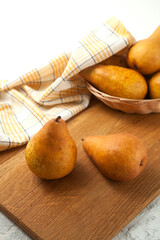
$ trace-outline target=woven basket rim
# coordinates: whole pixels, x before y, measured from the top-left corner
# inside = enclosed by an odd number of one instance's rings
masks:
[[[97,89],[92,85],[89,82],[85,81],[85,83],[87,87],[88,90],[91,90],[92,94],[94,92],[96,96],[96,94],[100,95],[104,98],[115,100],[122,102],[137,103],[146,103],[150,102],[154,103],[155,102],[160,102],[160,98],[152,99],[130,99],[118,97],[107,94],[102,92]]]

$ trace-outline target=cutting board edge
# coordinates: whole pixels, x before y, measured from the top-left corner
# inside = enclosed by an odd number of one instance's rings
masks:
[[[21,221],[13,214],[12,215],[11,211],[7,210],[7,208],[3,207],[3,206],[0,202],[0,211],[14,223],[20,228],[33,239],[36,240],[45,240],[41,238],[33,231],[25,224]]]
[[[25,224],[22,222],[8,210],[0,203],[0,211],[5,215],[19,227],[27,234],[32,238],[35,240],[45,240],[40,237]],[[139,211],[139,209],[135,214],[134,210],[131,215],[130,213],[129,219],[128,217],[124,222],[122,226],[123,227],[117,230],[117,231],[110,235],[108,239],[105,240],[110,240],[112,239],[123,229],[136,217],[152,202],[160,195],[160,189],[159,189],[151,196],[153,196],[152,199],[147,199],[143,202],[147,202],[144,204],[144,208]]]
[[[147,203],[143,205],[145,205],[143,209],[137,211],[136,214],[134,211],[136,210],[134,210],[132,214],[130,214],[129,218],[126,219],[124,223],[125,224],[123,224],[121,229],[115,232],[111,236],[112,240],[122,229],[123,229],[134,219],[148,206],[149,206],[149,204],[153,202],[160,194],[160,189],[158,189],[152,196],[154,197],[151,199],[145,199],[147,200],[143,201]],[[111,240],[111,239],[107,239],[110,240]],[[129,219],[129,222],[128,220]]]

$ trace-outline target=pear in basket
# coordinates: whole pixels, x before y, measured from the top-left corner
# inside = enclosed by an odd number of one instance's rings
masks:
[[[80,72],[81,76],[85,79],[95,87],[102,92],[113,96],[130,99],[141,99],[145,98],[148,89],[146,80],[145,79],[140,73],[134,70],[118,66],[112,65],[108,65],[98,64],[87,68]]]
[[[127,59],[129,67],[130,67],[136,70],[145,75],[153,74],[154,73],[160,70],[160,24],[157,29],[153,32],[151,36],[146,39],[138,41],[138,42],[133,45],[130,49],[128,53],[128,57]]]
[[[160,71],[158,72],[151,77],[148,82],[149,90],[149,94],[150,98],[155,98],[153,99],[158,98],[160,98]]]
[[[126,57],[122,55],[121,55],[116,54],[108,58],[101,62],[101,64],[106,65],[113,65],[122,67],[126,67],[126,68],[128,67]]]

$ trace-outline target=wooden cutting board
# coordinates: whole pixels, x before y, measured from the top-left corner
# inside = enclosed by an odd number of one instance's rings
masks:
[[[24,154],[25,146],[0,153],[0,209],[6,214],[30,235],[33,239],[54,240],[104,240],[111,239],[151,202],[154,198],[160,194],[160,114],[139,115],[133,114],[128,114],[118,111],[109,108],[102,103],[95,101],[89,108],[67,122],[69,130],[77,145],[78,149],[78,157],[75,169],[71,174],[59,180],[41,180],[32,174],[26,165]],[[144,171],[133,181],[126,183],[119,183],[106,179],[89,159],[82,148],[82,139],[89,135],[101,135],[119,132],[128,132],[136,135],[143,139],[148,151],[148,163]]]

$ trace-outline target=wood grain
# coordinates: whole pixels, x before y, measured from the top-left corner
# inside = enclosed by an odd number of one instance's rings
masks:
[[[0,158],[0,209],[35,239],[52,240],[64,240],[68,239],[81,240],[104,240],[111,239],[151,202],[154,198],[160,194],[160,162],[159,158],[160,152],[160,115],[156,114],[142,115],[128,114],[110,109],[102,103],[95,101],[89,108],[72,119],[67,123],[69,130],[77,145],[78,149],[78,156],[76,165],[72,173],[62,179],[46,181],[38,178],[32,174],[26,165],[24,154],[25,146],[1,153]],[[148,154],[148,163],[144,171],[134,180],[127,183],[119,183],[109,180],[102,175],[91,161],[89,160],[82,147],[82,139],[89,135],[103,135],[118,132],[127,132],[132,133],[141,138],[146,146]]]

